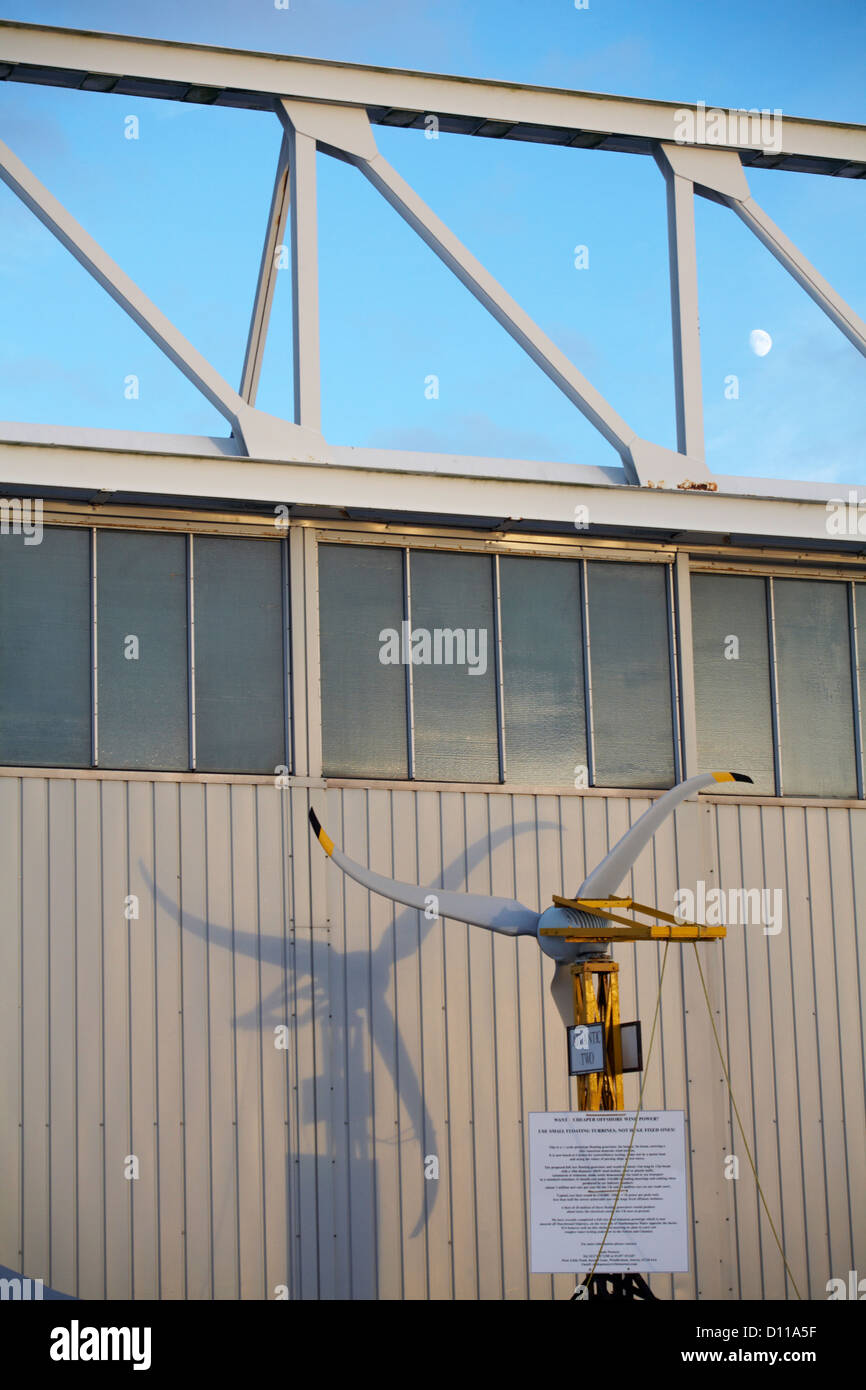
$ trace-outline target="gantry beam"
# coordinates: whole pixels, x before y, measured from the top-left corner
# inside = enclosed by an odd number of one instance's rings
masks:
[[[442,130],[489,137],[651,154],[656,143],[676,140],[678,116],[689,104],[655,101],[291,57],[0,20],[0,79],[269,111],[282,96],[363,105],[374,124],[423,127],[425,113],[437,114]],[[764,148],[757,133],[725,142],[748,164],[858,178],[866,176],[866,126],[816,121],[784,115],[779,151]]]
[[[753,233],[857,349],[866,357],[866,324],[821,275],[799,249],[767,215],[752,197],[745,171],[734,153],[667,144],[659,147],[657,158],[670,186],[672,182],[692,185],[695,192],[733,210]],[[689,246],[694,231],[689,218],[683,218],[676,226],[681,245]],[[691,299],[694,287],[692,319],[696,321],[697,308],[696,279],[689,267],[685,300]],[[674,322],[676,338],[677,298],[674,293]]]
[[[281,103],[278,110],[286,131],[290,174],[292,235],[291,239],[292,271],[294,410],[295,423],[319,430],[321,426],[320,345],[319,317],[316,140],[290,118],[294,109],[290,103]]]
[[[730,205],[744,223],[839,329],[859,352],[866,357],[866,324],[841,297],[794,244],[750,196],[748,199],[732,201]]]
[[[280,153],[267,223],[256,291],[249,330],[240,390],[241,397],[250,404],[255,405],[278,269],[277,261],[286,228],[290,198],[289,157],[289,137],[284,136]]]
[[[698,295],[697,250],[694,209],[694,183],[678,174],[664,154],[665,147],[660,145],[657,160],[666,180],[671,293],[671,308],[678,452],[701,460],[705,458]]]
[[[268,458],[303,458],[308,462],[327,462],[329,454],[317,428],[302,427],[253,408],[216,370],[76,220],[5,143],[0,140],[0,180],[8,186],[81,265],[230,424],[234,436],[250,456]]]
[[[297,173],[292,186],[296,407],[296,420],[303,424],[313,420],[318,407],[319,386],[314,152],[317,148],[357,167],[365,177],[613,447],[620,453],[630,482],[643,484],[652,477],[675,483],[711,479],[701,456],[674,452],[639,437],[538,326],[380,154],[364,107],[284,99],[279,105],[279,113],[291,138],[290,165]]]
[[[234,430],[238,430],[241,399],[233,389],[72,216],[4,142],[0,141],[0,177],[45,226],[227,420]]]
[[[866,129],[784,118],[779,125],[723,120],[725,144],[683,143],[682,106],[606,97],[116,36],[0,22],[0,80],[40,82],[86,90],[126,92],[208,104],[252,105],[278,114],[286,130],[276,175],[239,394],[230,387],[1,142],[0,175],[224,416],[249,455],[321,463],[334,461],[321,435],[316,190],[316,150],[350,161],[360,171],[620,454],[628,483],[710,487],[704,453],[694,194],[710,197],[735,211],[857,348],[866,355],[866,326],[752,199],[743,167],[768,153],[761,143],[772,133],[773,167],[806,167],[802,160],[837,160],[830,172],[856,177],[866,173]],[[475,135],[652,152],[667,180],[678,452],[639,437],[379,153],[369,122],[410,126],[432,111],[441,125]],[[254,408],[274,288],[274,255],[291,212],[294,358],[294,427]],[[689,138],[706,143],[712,126],[702,115]]]
[[[45,442],[0,442],[0,495],[108,495],[131,499],[176,498],[176,504],[203,499],[270,509],[278,502],[349,520],[380,519],[385,531],[407,516],[500,532],[528,528],[574,539],[574,504],[587,504],[595,527],[658,532],[667,537],[716,539],[724,552],[731,538],[739,545],[784,543],[789,552],[801,541],[809,549],[796,557],[815,559],[813,549],[860,554],[866,547],[866,538],[847,540],[828,535],[826,498],[841,491],[838,484],[780,484],[776,481],[719,477],[718,493],[624,487],[606,480],[603,469],[577,470],[575,465],[455,458],[443,469],[441,456],[333,446],[330,466],[291,461],[285,463],[225,455],[212,440],[205,456],[196,437],[165,438],[160,451],[146,450],[147,434],[118,440],[114,431],[82,430],[64,432],[82,438],[82,444],[63,444],[52,428],[19,426]],[[789,496],[772,495],[775,487],[788,488]]]

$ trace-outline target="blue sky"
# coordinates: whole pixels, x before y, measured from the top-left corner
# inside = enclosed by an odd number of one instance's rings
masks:
[[[410,0],[294,0],[278,11],[271,0],[150,0],[131,8],[95,0],[8,0],[3,18],[60,25],[729,107],[766,108],[827,120],[866,122],[866,9],[857,0],[791,1],[783,10],[736,1],[683,5],[667,0],[591,0],[586,11],[565,0],[414,3]],[[664,186],[654,162],[643,157],[377,129],[380,150],[638,431],[662,444],[675,443]],[[615,462],[612,451],[354,169],[318,156],[324,430],[331,442],[598,463]],[[238,382],[280,134],[275,116],[0,83],[0,135],[228,379]],[[697,213],[703,365],[708,461],[717,472],[866,483],[866,363],[730,212],[699,200]],[[224,435],[223,420],[10,193],[0,185],[0,416],[6,419]],[[866,182],[750,171],[752,194],[861,315],[866,315],[866,261],[862,255]],[[291,416],[291,289],[287,270],[279,278],[258,405]],[[773,349],[758,359],[747,341],[755,327],[771,333]],[[124,120],[139,117],[139,140],[124,139]],[[574,269],[574,246],[588,247],[588,269]],[[126,399],[124,380],[139,377],[139,399]],[[439,399],[425,398],[424,382],[439,377]],[[726,399],[725,380],[738,376],[739,398]]]

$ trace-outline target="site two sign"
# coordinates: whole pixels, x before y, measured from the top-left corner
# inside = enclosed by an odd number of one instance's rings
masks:
[[[635,1119],[635,1111],[589,1111],[585,1112],[534,1112],[529,1115],[531,1270],[535,1273],[583,1273],[592,1269],[601,1246],[620,1183]],[[646,1111],[640,1115],[622,1189],[598,1268],[610,1273],[687,1272],[688,1266],[684,1116],[682,1111]]]

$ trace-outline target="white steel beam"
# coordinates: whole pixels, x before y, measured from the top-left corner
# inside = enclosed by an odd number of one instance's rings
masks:
[[[629,464],[636,433],[480,263],[380,154],[375,159],[359,161],[360,169],[371,183],[555,384]]]
[[[569,134],[593,144],[608,136],[641,142],[675,141],[684,111],[697,111],[686,103],[647,100],[294,57],[0,20],[0,63],[23,67],[14,80],[27,80],[31,67],[43,69],[35,80],[62,86],[88,85],[90,89],[129,90],[123,82],[147,84],[145,93],[176,100],[212,101],[267,110],[282,96],[370,107],[371,111],[410,117],[432,112],[460,120],[475,133],[507,138],[533,127],[529,137],[538,142],[567,143]],[[836,161],[841,168],[866,165],[866,126],[808,120],[786,115],[781,124],[781,148],[771,156],[773,165],[788,159]],[[728,147],[759,156],[766,152],[747,112],[735,113]]]
[[[277,248],[283,244],[289,208],[289,161],[288,136],[284,136],[280,151],[268,219],[242,374],[240,393],[244,400],[254,406],[258,387],[277,275]]]
[[[351,450],[334,451],[336,461],[329,466],[170,454],[0,442],[0,475],[4,492],[41,489],[161,497],[223,500],[230,504],[240,497],[272,507],[278,501],[293,506],[394,514],[396,497],[403,515],[490,518],[498,531],[507,531],[511,522],[529,521],[573,529],[574,504],[587,504],[594,525],[640,528],[718,536],[723,546],[727,537],[777,537],[795,545],[798,539],[821,541],[826,549],[834,548],[826,527],[832,486],[810,483],[811,496],[785,497],[771,495],[779,481],[720,477],[718,493],[640,488],[567,481],[566,465],[561,466],[561,482],[547,479],[547,466],[527,464],[509,470],[498,460],[485,477],[443,472],[435,454],[426,469],[404,467],[399,452],[365,467],[351,466]],[[746,485],[754,495],[742,495]]]
[[[702,149],[686,146],[662,145],[659,156],[673,173],[692,180],[699,193],[732,209],[859,351],[866,356],[866,324],[836,292],[786,235],[767,215],[751,196],[746,174],[737,156],[730,151]]]
[[[0,141],[0,177],[59,241],[177,367],[227,420],[249,454],[267,458],[295,458],[311,461],[327,461],[327,452],[320,434],[315,429],[304,429],[251,407],[209,363],[44,186],[4,142]]]
[[[356,166],[424,241],[620,454],[630,482],[663,480],[673,484],[710,478],[701,456],[680,454],[640,438],[457,238],[378,151],[367,113],[363,108],[308,102],[282,101],[281,116],[296,139]],[[311,327],[309,341],[318,349],[317,320],[311,310],[306,318]],[[304,349],[303,319],[296,311],[296,322],[302,334],[296,354],[296,371]],[[315,265],[312,248],[308,259]],[[311,285],[315,285],[315,274],[310,275]],[[318,382],[316,354],[316,387]]]
[[[661,150],[658,161],[666,180],[676,407],[678,452],[701,460],[705,459],[696,242],[694,211],[694,184],[677,173]]]
[[[471,253],[378,152],[366,112],[361,108],[343,108],[312,103],[286,102],[282,105],[292,127],[301,151],[316,145],[354,164],[412,228],[621,455],[627,464],[631,463],[631,445],[637,435]]]
[[[0,177],[22,201],[101,286],[230,423],[233,429],[237,428],[240,399],[234,390],[187,340],[33,174],[5,143],[0,140]]]
[[[866,355],[866,324],[820,274],[808,260],[750,196],[747,200],[733,200],[731,206],[745,224],[839,329],[861,354]]]
[[[318,236],[317,213],[316,141],[292,123],[284,104],[280,108],[286,127],[288,140],[291,194],[293,325],[294,414],[295,423],[316,430],[321,430],[320,343],[318,283]]]

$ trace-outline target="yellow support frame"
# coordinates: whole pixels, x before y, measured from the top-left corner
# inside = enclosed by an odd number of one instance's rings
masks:
[[[586,899],[569,899],[554,895],[553,900],[555,905],[591,915],[618,924],[616,929],[600,925],[597,930],[579,927],[569,928],[539,928],[539,934],[560,937],[566,940],[578,942],[593,942],[655,940],[675,940],[686,941],[722,939],[727,935],[724,926],[711,927],[691,922],[683,922],[657,908],[640,904],[630,898]],[[611,906],[659,919],[653,924],[640,923],[610,911]]]
[[[577,1076],[579,1108],[583,1110],[623,1110],[622,1054],[620,1024],[618,980],[619,964],[606,958],[575,963],[571,968],[574,994],[574,1016],[576,1025],[602,1024],[604,1031],[604,1071]]]
[[[575,962],[571,966],[575,1025],[601,1024],[604,1029],[604,1066],[602,1071],[578,1076],[578,1108],[583,1111],[624,1110],[621,1031],[618,982],[619,964],[606,957]],[[726,937],[725,927],[708,927],[698,923],[684,922],[656,908],[640,904],[630,898],[572,899],[554,896],[553,904],[601,919],[597,929],[580,927],[539,928],[539,934],[581,943],[648,940],[685,941],[714,940]],[[586,1283],[590,1297],[654,1298],[642,1276],[634,1274],[601,1274],[593,1270]],[[649,924],[636,922],[619,914],[623,911],[631,911],[657,919]]]
[[[622,1050],[618,982],[619,964],[605,957],[573,963],[572,968],[575,1025],[603,1024],[605,1047],[603,1071],[577,1077],[579,1108],[584,1110],[623,1109]],[[692,941],[720,939],[726,937],[726,928],[681,921],[659,909],[638,903],[631,898],[573,899],[553,896],[555,905],[600,918],[598,929],[575,927],[539,928],[539,934],[581,943],[596,942],[662,940]],[[638,923],[615,912],[611,908],[638,913],[658,919],[651,924]]]

